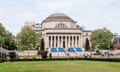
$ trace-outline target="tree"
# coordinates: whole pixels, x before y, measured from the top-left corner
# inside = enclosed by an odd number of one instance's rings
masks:
[[[4,37],[6,32],[5,29],[1,23],[0,24],[0,43],[4,44],[3,43]]]
[[[91,37],[92,48],[106,49],[107,49],[111,46],[113,37],[113,35],[111,31],[105,28],[101,28],[103,29],[98,29],[93,31]]]
[[[8,31],[6,31],[6,34],[4,39],[4,43],[3,47],[9,50],[13,50],[17,49],[17,47],[14,39],[16,38]]]
[[[41,51],[42,51],[46,50],[44,48],[44,39],[42,37],[41,42]]]
[[[38,50],[38,54],[40,54],[43,59],[46,58],[47,58],[48,51],[45,50],[44,45],[44,40],[45,39],[41,38],[41,47],[40,45],[41,48],[39,52]]]
[[[1,22],[0,25],[0,43],[1,43],[3,48],[10,50],[13,50],[17,48],[14,40],[14,36],[2,26]]]
[[[41,33],[38,33],[34,31],[31,27],[26,26],[24,27],[23,27],[20,33],[18,33],[16,40],[18,41],[19,49],[24,50],[28,49],[29,48],[36,48],[38,44],[39,46],[40,42]]]
[[[86,38],[86,42],[85,40],[86,44],[85,45],[85,49],[86,51],[90,50],[90,46],[88,38]]]

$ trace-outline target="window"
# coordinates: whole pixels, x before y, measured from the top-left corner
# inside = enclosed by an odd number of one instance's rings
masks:
[[[37,23],[35,24],[34,25],[35,28],[40,28],[42,26],[38,23]]]
[[[60,29],[66,28],[68,27],[64,24],[62,23],[59,24],[54,27]]]

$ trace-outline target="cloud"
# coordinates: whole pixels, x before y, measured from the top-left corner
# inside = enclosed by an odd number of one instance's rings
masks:
[[[0,14],[4,12],[4,10],[0,9]]]
[[[29,21],[33,20],[38,16],[37,13],[30,11],[24,11],[17,13],[18,17],[23,18],[25,20]]]
[[[37,6],[36,4],[37,8],[36,9],[41,11],[44,10],[42,11],[46,10],[47,12],[47,10],[52,11],[58,11],[62,12],[60,11],[64,12],[62,11],[67,12],[71,10],[72,2],[68,0],[52,0],[50,1],[46,1],[40,2],[42,1],[37,2]]]
[[[106,27],[110,29],[114,32],[116,32],[120,33],[119,29],[118,31],[120,24],[119,18],[120,20],[120,4],[119,6],[120,0],[30,0],[28,4],[28,0],[22,0],[20,1],[14,1],[14,2],[9,1],[8,0],[7,5],[5,5],[6,1],[1,2],[0,5],[0,22],[2,22],[6,28],[12,32],[12,33],[17,34],[20,30],[22,26],[23,26],[25,21],[36,21],[40,22],[41,21],[50,14],[53,13],[58,12],[62,12],[66,14],[72,18],[73,19],[77,21],[80,26],[85,26],[87,30],[88,29],[94,29],[104,27]],[[14,29],[15,28],[17,29]]]

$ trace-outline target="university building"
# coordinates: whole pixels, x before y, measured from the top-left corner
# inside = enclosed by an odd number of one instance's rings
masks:
[[[54,52],[55,50],[56,52],[55,47],[56,49],[58,48],[62,48],[66,51],[69,51],[69,49],[73,50],[70,48],[82,48],[80,49],[84,50],[85,42],[86,44],[86,39],[90,40],[91,31],[89,30],[85,30],[80,26],[77,24],[78,23],[66,15],[62,13],[55,13],[53,14],[52,14],[45,19],[40,23],[30,22],[26,22],[25,25],[28,26],[32,27],[36,32],[41,32],[42,34],[42,38],[44,38],[45,48],[46,49],[48,49]],[[62,49],[61,50],[62,52]]]

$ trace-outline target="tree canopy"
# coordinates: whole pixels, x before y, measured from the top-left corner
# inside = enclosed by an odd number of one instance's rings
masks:
[[[17,40],[19,48],[19,50],[25,50],[29,48],[29,49],[34,48],[35,48],[40,45],[40,41],[41,33],[38,33],[34,31],[31,27],[25,26],[24,26],[21,31],[22,32],[18,33],[16,40]]]
[[[92,48],[106,49],[110,48],[110,47],[112,43],[113,35],[111,31],[105,28],[101,28],[103,29],[98,29],[93,31],[91,37]]]
[[[90,49],[89,39],[87,38],[86,37],[85,46],[85,51],[89,51]]]
[[[1,23],[0,24],[0,43],[2,44],[3,48],[5,48],[9,50],[13,50],[17,48],[15,42],[14,37],[10,32],[5,29]]]

